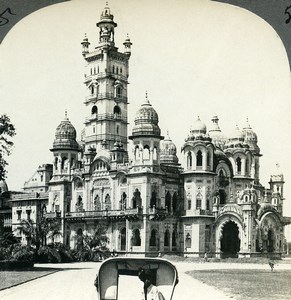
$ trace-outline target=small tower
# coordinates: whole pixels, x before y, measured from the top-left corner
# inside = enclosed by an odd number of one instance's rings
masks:
[[[83,56],[84,56],[89,53],[89,49],[90,41],[89,43],[86,33],[85,36],[82,42],[81,41],[82,48],[82,52]]]
[[[131,54],[131,47],[132,43],[131,42],[128,33],[125,41],[123,44],[124,46],[124,53],[128,55],[129,58]]]
[[[270,189],[272,193],[272,204],[277,210],[282,215],[284,195],[283,191],[284,183],[284,177],[282,173],[280,172],[279,168],[279,164],[277,164],[277,175],[271,175],[269,183],[270,185]]]
[[[146,165],[148,166],[159,165],[160,161],[160,141],[165,138],[161,135],[161,131],[158,124],[159,121],[157,113],[150,103],[146,92],[145,100],[141,107],[137,112],[134,122],[135,124],[132,131],[132,135],[128,138],[133,141],[134,161],[134,165]]]
[[[72,173],[72,169],[76,166],[76,163],[78,158],[79,146],[76,140],[76,131],[74,127],[69,120],[68,116],[66,111],[64,120],[59,124],[56,130],[55,134],[55,138],[53,144],[53,148],[49,151],[52,151],[54,156],[53,171],[53,180],[68,178],[69,180]]]

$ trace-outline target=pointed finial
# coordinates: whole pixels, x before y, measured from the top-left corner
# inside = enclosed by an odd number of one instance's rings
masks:
[[[106,1],[106,6],[108,6],[108,1]]]
[[[145,96],[145,100],[144,104],[150,104],[148,97],[148,92],[147,90]]]
[[[65,119],[68,120],[67,111],[67,109],[65,109]]]

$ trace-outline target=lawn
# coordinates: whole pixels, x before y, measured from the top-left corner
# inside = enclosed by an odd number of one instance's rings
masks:
[[[41,277],[51,274],[59,270],[60,269],[44,268],[32,268],[28,269],[11,271],[1,271],[0,274],[0,290],[2,290],[10,287],[16,285],[35,279]]]
[[[249,300],[247,299],[256,300],[291,300],[291,270],[275,270],[274,272],[270,272],[270,270],[248,269],[249,270],[241,269],[229,269],[227,270],[199,270],[186,272],[194,278],[208,285],[214,286],[218,289],[223,291],[226,295],[231,296],[237,300]]]

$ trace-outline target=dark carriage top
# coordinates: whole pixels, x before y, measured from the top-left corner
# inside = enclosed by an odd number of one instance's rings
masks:
[[[138,273],[141,268],[151,273],[153,279],[153,283],[163,295],[166,300],[171,300],[175,287],[178,282],[178,274],[175,266],[165,259],[153,258],[135,258],[120,257],[116,258],[112,258],[105,261],[101,264],[95,284],[97,287],[99,298],[101,300],[131,299],[135,298],[129,294],[133,294],[133,290],[138,288],[136,283],[141,283],[138,277]],[[131,278],[136,278],[136,281],[132,281]],[[125,281],[121,279],[125,277]]]

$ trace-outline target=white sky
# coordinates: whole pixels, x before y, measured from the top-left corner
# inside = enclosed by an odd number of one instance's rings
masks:
[[[158,111],[163,135],[168,130],[179,152],[192,124],[199,115],[209,128],[213,114],[219,116],[221,128],[226,135],[233,130],[237,124],[241,129],[247,117],[258,136],[261,153],[261,183],[268,187],[269,176],[278,172],[275,165],[278,161],[285,178],[285,215],[291,216],[291,163],[288,158],[291,142],[290,103],[291,91],[289,66],[285,49],[279,37],[269,24],[250,12],[230,5],[203,0],[166,0],[158,1],[110,0],[109,5],[118,24],[115,36],[117,47],[123,51],[123,42],[128,32],[133,44],[130,62],[129,109],[130,127],[147,89],[152,106]],[[97,44],[99,31],[95,26],[105,5],[105,1],[89,0],[75,0],[51,6],[38,11],[21,20],[7,35],[0,47],[0,95],[1,113],[8,113],[17,129],[14,152],[9,158],[8,177],[7,182],[10,190],[19,190],[40,164],[52,162],[52,154],[49,150],[52,146],[55,130],[67,109],[70,120],[80,134],[87,113],[83,102],[86,92],[83,82],[85,63],[81,54],[81,42],[86,31],[92,50]]]

